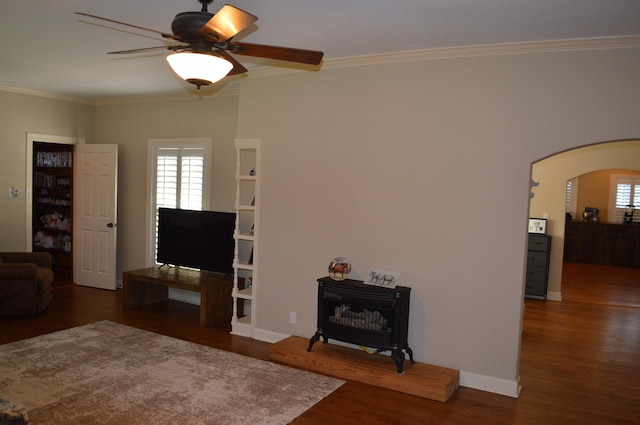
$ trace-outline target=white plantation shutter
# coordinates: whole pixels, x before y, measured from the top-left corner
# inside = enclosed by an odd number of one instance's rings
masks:
[[[181,168],[179,172],[181,184],[180,185],[180,208],[185,209],[202,210],[203,201],[204,167],[204,149],[184,149],[182,153]]]
[[[623,220],[624,213],[627,205],[635,205],[636,207],[640,207],[640,178],[636,178],[627,176],[613,176],[615,191],[614,210],[613,221],[620,224]]]
[[[629,182],[626,183],[618,182],[616,186],[616,208],[622,208],[627,205],[631,204],[632,195],[632,184]]]
[[[155,177],[156,185],[156,198],[155,196],[156,212],[159,207],[177,208],[178,178],[178,149],[171,149],[164,148],[156,150],[156,173]]]
[[[204,184],[204,170],[205,148],[156,148],[156,210],[160,207],[201,210],[203,206]]]
[[[157,252],[157,227],[158,207],[203,210],[205,188],[204,184],[206,151],[205,147],[155,147],[154,152],[154,163],[155,167],[154,174],[155,189],[154,198],[154,218],[155,222],[152,228],[154,232],[153,239],[155,243],[155,252]]]
[[[565,212],[570,213],[575,219],[577,216],[577,203],[578,181],[577,177],[566,182],[565,203]]]

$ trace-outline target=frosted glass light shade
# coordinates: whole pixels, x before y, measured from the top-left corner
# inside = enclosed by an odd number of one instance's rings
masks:
[[[167,60],[175,73],[185,80],[198,86],[212,84],[224,78],[231,70],[233,66],[230,62],[220,57],[213,55],[204,53],[180,52],[167,56]]]

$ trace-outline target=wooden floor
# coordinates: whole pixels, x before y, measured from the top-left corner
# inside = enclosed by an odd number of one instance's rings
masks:
[[[461,387],[446,404],[350,381],[294,421],[295,425],[308,424],[437,424],[448,425],[477,424],[557,425],[562,424],[597,425],[610,424],[640,424],[640,270],[568,263],[564,267],[562,302],[526,300],[522,341],[520,374],[523,387],[520,398],[516,399]],[[0,343],[5,343],[100,320],[109,320],[262,359],[268,359],[269,344],[231,335],[228,328],[202,328],[198,326],[198,306],[172,301],[123,312],[121,293],[81,287],[66,286],[54,289],[54,303],[41,315],[28,318],[0,318]]]

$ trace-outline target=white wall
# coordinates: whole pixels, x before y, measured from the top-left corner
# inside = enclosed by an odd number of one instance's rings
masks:
[[[419,361],[461,369],[463,384],[515,392],[517,383],[531,164],[554,153],[598,141],[638,137],[637,100],[640,96],[640,56],[637,48],[474,57],[324,70],[320,72],[250,79],[241,84],[239,137],[262,139],[261,250],[257,326],[266,330],[309,337],[315,332],[316,278],[326,275],[328,262],[335,256],[347,256],[354,265],[353,277],[362,278],[371,267],[400,271],[402,283],[413,288],[409,340]],[[288,311],[297,311],[298,325],[288,325]]]
[[[599,144],[564,152],[533,164],[532,178],[541,184],[532,191],[536,194],[530,204],[530,216],[535,217],[541,217],[545,213],[549,213],[548,229],[547,234],[552,236],[551,260],[548,293],[551,299],[561,300],[561,282],[564,245],[566,181],[575,177],[591,172],[609,169],[619,169],[640,170],[640,141],[631,141],[615,142]]]

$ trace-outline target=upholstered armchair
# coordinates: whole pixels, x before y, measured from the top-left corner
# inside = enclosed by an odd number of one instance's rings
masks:
[[[52,297],[51,290],[54,274],[51,268],[52,260],[51,254],[47,252],[9,252],[0,254],[0,316],[21,315],[32,315],[42,312],[50,304]]]

